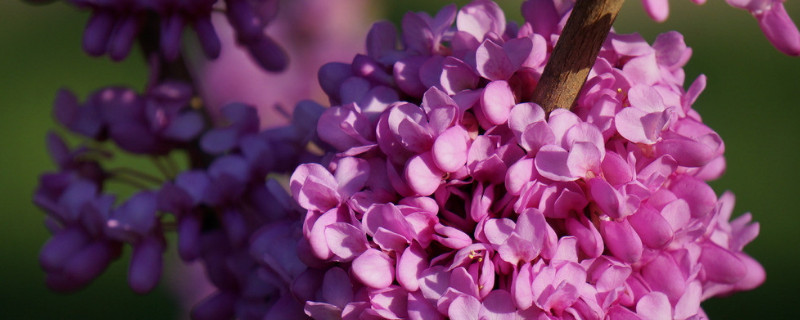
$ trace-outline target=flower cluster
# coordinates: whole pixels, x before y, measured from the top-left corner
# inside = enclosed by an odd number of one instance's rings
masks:
[[[703,75],[685,90],[683,66],[692,54],[676,31],[660,35],[651,46],[638,35],[610,34],[574,107],[547,113],[529,100],[572,6],[569,1],[529,0],[522,5],[523,25],[509,24],[494,1],[477,0],[460,9],[448,5],[434,16],[409,12],[403,19],[401,36],[389,23],[375,23],[367,38],[367,54],[356,56],[352,63],[331,63],[320,69],[320,82],[334,106],[322,113],[316,131],[331,151],[322,164],[301,164],[290,179],[291,194],[305,210],[299,256],[310,268],[298,277],[292,290],[312,318],[505,319],[673,319],[698,319],[705,316],[699,302],[714,296],[755,288],[765,279],[761,265],[741,251],[759,232],[748,213],[730,222],[734,197],[729,192],[718,198],[706,182],[725,171],[724,144],[691,107],[706,84]]]
[[[265,26],[275,17],[278,7],[278,0],[203,0],[183,1],[161,0],[103,1],[83,0],[67,0],[72,4],[78,7],[91,9],[92,13],[84,31],[83,48],[89,54],[95,56],[107,54],[114,60],[122,60],[128,55],[139,33],[151,29],[158,40],[157,48],[167,60],[175,60],[179,56],[183,28],[190,25],[195,31],[200,44],[207,57],[216,58],[221,52],[221,43],[211,19],[215,9],[223,8],[228,22],[236,29],[237,42],[248,49],[251,55],[264,70],[279,71],[286,67],[288,58],[284,51],[264,31]]]
[[[58,167],[58,172],[43,174],[33,201],[48,213],[48,228],[54,235],[41,250],[40,263],[46,272],[48,286],[57,291],[72,291],[82,288],[103,272],[111,262],[119,257],[125,244],[133,247],[128,277],[129,285],[135,292],[144,293],[153,289],[160,279],[167,232],[177,232],[177,251],[184,262],[200,261],[217,292],[195,307],[192,315],[198,319],[215,319],[235,316],[241,319],[260,319],[269,312],[280,315],[288,311],[279,298],[287,292],[292,280],[306,268],[298,259],[294,247],[300,235],[300,212],[279,182],[267,176],[291,170],[300,162],[316,161],[317,157],[305,149],[323,107],[311,102],[303,102],[296,109],[290,125],[261,131],[255,108],[240,104],[230,104],[222,109],[224,126],[208,128],[201,114],[190,106],[191,90],[181,83],[163,83],[141,95],[129,89],[113,87],[98,90],[81,103],[70,92],[61,91],[53,107],[56,118],[69,130],[94,140],[92,144],[72,150],[55,133],[48,136],[48,148]],[[129,168],[107,168],[112,153],[99,148],[100,143],[107,139],[129,153],[152,157],[165,170],[163,178]],[[108,183],[128,183],[138,189],[134,195],[120,202],[108,190]],[[191,168],[182,172],[166,160],[173,151],[187,152],[191,161]],[[280,307],[270,311],[276,302]]]

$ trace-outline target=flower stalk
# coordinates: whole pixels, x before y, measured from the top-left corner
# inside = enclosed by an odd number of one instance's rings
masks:
[[[578,0],[570,16],[546,66],[531,99],[541,106],[547,114],[558,108],[570,109],[583,86],[601,48],[620,10],[624,0]]]

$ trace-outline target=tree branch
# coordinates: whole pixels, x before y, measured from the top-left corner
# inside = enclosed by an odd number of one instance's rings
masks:
[[[533,101],[541,105],[547,114],[558,108],[570,109],[584,84],[589,72],[595,61],[601,47],[607,36],[624,0],[577,0],[574,8],[555,47],[533,94]]]

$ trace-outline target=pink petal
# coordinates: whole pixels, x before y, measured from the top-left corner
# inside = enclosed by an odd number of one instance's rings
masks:
[[[499,246],[505,242],[514,230],[516,224],[511,219],[505,218],[497,219],[491,218],[493,219],[487,219],[484,225],[484,233],[486,237],[491,244]]]
[[[468,147],[468,134],[464,128],[457,125],[446,130],[437,137],[434,143],[432,153],[434,162],[438,168],[446,172],[454,172],[461,168],[466,164]]]
[[[747,273],[747,267],[734,253],[711,243],[707,243],[702,246],[703,250],[700,259],[700,263],[702,264],[706,274],[706,278],[710,281],[727,284],[733,284],[744,278]]]
[[[370,168],[368,162],[362,159],[351,157],[346,157],[341,159],[337,163],[336,171],[334,175],[339,186],[338,190],[340,194],[347,198],[359,191],[363,188],[370,175]]]
[[[405,177],[410,188],[419,195],[426,196],[431,194],[438,189],[444,174],[436,165],[431,152],[427,152],[414,156],[409,160],[405,170]]]
[[[535,156],[544,145],[555,144],[556,140],[554,133],[544,121],[538,121],[533,123],[532,123],[526,127],[520,138],[520,144],[527,152],[529,156]]]
[[[689,176],[684,176],[677,181],[673,183],[670,189],[677,197],[685,200],[689,206],[692,217],[697,218],[702,217],[709,213],[716,206],[716,195],[709,185],[702,181]]]
[[[304,308],[305,314],[314,319],[329,320],[341,319],[341,315],[342,311],[337,307],[331,304],[321,302],[307,301]]]
[[[574,181],[578,177],[572,176],[567,162],[569,155],[567,151],[556,145],[546,145],[540,149],[535,158],[535,166],[540,175],[548,179],[556,181]]]
[[[652,46],[656,51],[656,58],[659,64],[672,68],[680,68],[687,62],[691,55],[691,49],[687,48],[682,34],[675,31],[671,31],[658,35]]]
[[[494,1],[475,1],[459,9],[456,19],[456,26],[459,31],[464,31],[470,34],[480,41],[482,41],[485,35],[489,33],[493,33],[497,35],[501,35],[505,32],[506,22],[504,12]]]
[[[684,294],[675,305],[674,310],[674,317],[677,319],[686,319],[697,314],[700,309],[700,304],[702,297],[702,286],[699,281],[693,281],[688,286]]]
[[[471,67],[462,61],[449,55],[443,62],[443,70],[439,80],[442,87],[448,94],[453,95],[464,90],[473,89],[478,85],[479,77],[473,72]]]
[[[410,320],[438,320],[443,319],[443,317],[434,306],[429,303],[422,295],[419,291],[414,292],[409,292],[408,297],[408,315]]]
[[[493,320],[514,320],[516,308],[513,303],[513,300],[510,293],[501,289],[492,291],[485,297],[480,309],[478,316],[480,319]]]
[[[427,58],[420,56],[409,56],[395,63],[393,67],[394,72],[393,73],[394,79],[397,87],[405,93],[412,96],[421,96],[426,90],[426,86],[421,82],[419,72],[421,67]]]
[[[381,317],[388,319],[403,319],[408,317],[408,293],[402,288],[395,286],[391,286],[388,288],[369,292],[369,296],[372,307]]]
[[[626,219],[619,222],[615,221],[609,221],[601,220],[600,227],[600,231],[605,241],[606,246],[614,256],[625,262],[632,263],[639,261],[643,252],[643,248],[641,240]]]
[[[577,239],[577,244],[585,256],[591,258],[600,256],[604,250],[603,239],[596,227],[590,222],[586,216],[581,214],[578,218],[567,218],[565,223],[568,234],[575,236]]]
[[[435,302],[441,298],[449,286],[449,273],[446,267],[442,266],[433,266],[423,271],[423,273],[419,280],[420,290],[426,299],[435,303]]]
[[[344,261],[348,261],[365,251],[369,247],[363,231],[348,223],[338,222],[329,225],[324,229],[326,242],[332,253]]]
[[[478,47],[475,56],[476,69],[481,76],[490,80],[508,80],[516,69],[506,53],[501,46],[491,40],[487,39]]]
[[[668,0],[643,0],[643,5],[645,10],[650,17],[657,22],[663,22],[667,19],[669,12]]]
[[[479,315],[478,315],[481,310],[481,303],[475,297],[467,295],[460,295],[451,303],[448,309],[448,316],[452,319],[477,320],[479,319]]]
[[[643,278],[653,291],[659,291],[665,294],[672,301],[677,301],[683,294],[686,288],[686,281],[682,272],[672,257],[665,254],[659,254],[649,263],[642,268],[641,273]]]
[[[629,216],[628,220],[641,239],[643,243],[650,248],[659,249],[669,244],[672,240],[673,234],[673,230],[668,221],[663,218],[658,211],[647,206],[643,206],[640,211],[633,215]]]
[[[512,70],[517,70],[527,60],[533,52],[532,51],[534,43],[532,38],[528,37],[524,37],[522,38],[516,38],[508,40],[503,46],[503,48],[510,62],[511,62]]]
[[[392,259],[386,254],[376,249],[369,249],[352,261],[352,268],[354,277],[364,284],[370,287],[379,289],[388,287],[393,282],[394,268]]]
[[[669,118],[667,112],[654,112],[650,113],[634,108],[625,108],[615,115],[615,124],[617,131],[625,138],[632,142],[646,144],[650,145],[655,143],[667,124]]]
[[[534,159],[526,157],[518,161],[508,168],[505,178],[505,185],[508,192],[512,195],[520,195],[523,187],[528,183],[533,180]]]
[[[323,279],[322,290],[322,296],[325,301],[334,305],[341,309],[347,304],[353,300],[353,286],[347,272],[341,268],[337,267],[333,267],[326,272]]]
[[[512,107],[508,117],[508,125],[511,130],[514,131],[515,135],[519,138],[525,130],[528,125],[538,121],[545,121],[545,115],[543,109],[538,104],[530,102],[520,103]]]
[[[336,206],[339,202],[339,198],[337,182],[334,177],[327,169],[320,165],[311,163],[313,164],[302,164],[295,170],[290,179],[290,188],[293,196],[303,208],[310,210],[324,211]]]
[[[328,226],[339,221],[339,208],[333,208],[324,213],[315,221],[313,223],[307,236],[312,250],[316,257],[323,260],[331,258],[333,254],[328,246],[325,231]],[[305,222],[308,224],[309,220]]]
[[[650,292],[639,300],[636,306],[637,313],[641,316],[647,319],[658,320],[672,320],[672,307],[666,295],[660,292]]]
[[[398,260],[397,271],[397,282],[404,288],[410,292],[418,291],[419,287],[419,278],[421,278],[422,271],[427,267],[427,256],[423,248],[416,242],[412,242],[412,244],[407,248],[403,252]]]
[[[622,204],[623,199],[619,192],[606,181],[601,178],[590,179],[588,184],[592,198],[598,206],[602,213],[606,214],[613,219],[619,219],[624,217],[620,207]]]
[[[508,82],[501,80],[491,81],[485,88],[481,96],[481,107],[484,115],[489,122],[495,125],[499,125],[505,123],[508,119],[510,111],[515,105],[515,99]]]
[[[786,11],[782,1],[770,1],[771,5],[767,10],[761,13],[754,13],[754,15],[759,22],[759,25],[767,38],[777,49],[785,54],[792,56],[800,56],[800,32]]]
[[[634,176],[634,170],[618,153],[612,152],[607,152],[601,164],[603,176],[611,185],[619,186],[631,181]]]
[[[593,177],[601,172],[600,168],[601,154],[599,150],[592,143],[586,142],[577,142],[572,146],[567,159],[567,164],[571,176],[576,177],[585,177],[589,176],[591,171]]]
[[[717,152],[705,144],[698,141],[687,139],[665,139],[656,145],[656,155],[668,155],[675,159],[679,165],[687,167],[700,167],[708,163],[717,156]]]

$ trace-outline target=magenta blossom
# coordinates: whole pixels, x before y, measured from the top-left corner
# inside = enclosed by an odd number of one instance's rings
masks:
[[[698,319],[706,317],[699,303],[711,297],[756,287],[765,280],[764,269],[741,249],[759,233],[748,213],[730,222],[733,198],[728,192],[719,198],[705,181],[719,177],[725,169],[723,140],[703,123],[691,106],[706,84],[702,75],[685,89],[683,67],[692,53],[678,32],[662,33],[651,46],[638,35],[610,34],[572,111],[559,109],[549,114],[529,100],[571,7],[569,2],[534,0],[523,3],[524,24],[509,24],[494,1],[477,0],[464,7],[447,6],[434,16],[411,12],[403,18],[402,36],[386,23],[376,23],[367,38],[367,54],[357,56],[351,64],[329,63],[320,72],[321,85],[335,105],[321,115],[316,131],[331,151],[323,164],[302,164],[290,179],[291,194],[306,211],[299,252],[308,269],[293,283],[292,292],[303,304],[306,315],[320,319],[447,319]]]

